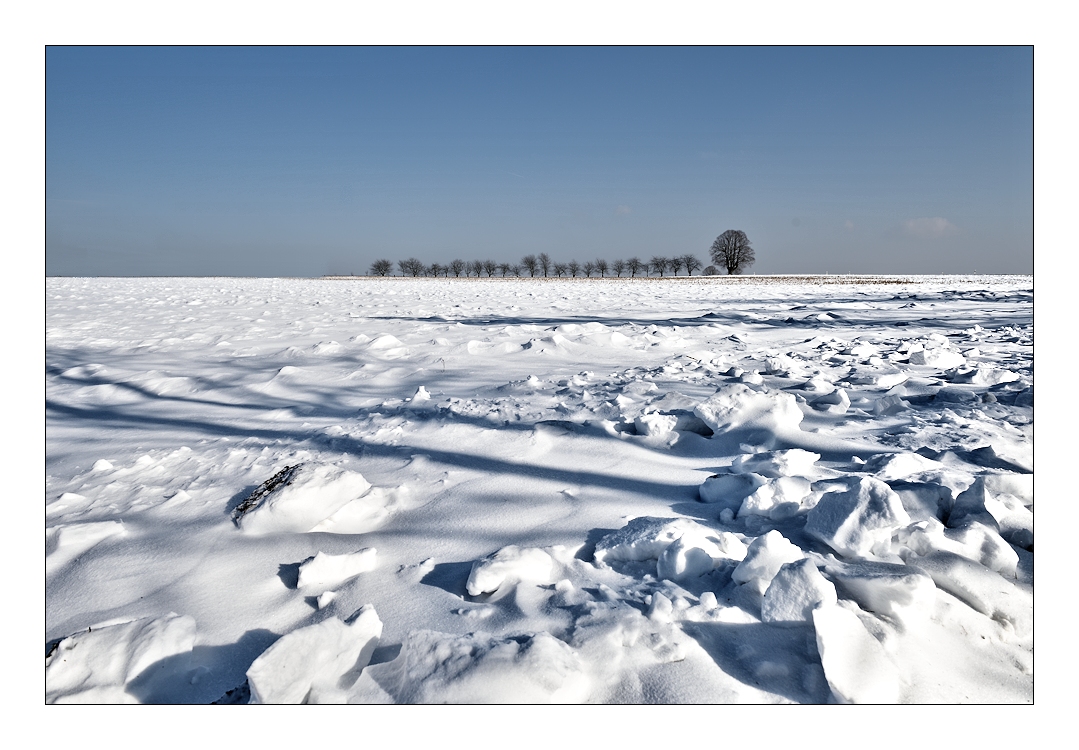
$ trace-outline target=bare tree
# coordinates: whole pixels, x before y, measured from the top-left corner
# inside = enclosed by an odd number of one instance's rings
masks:
[[[428,274],[433,277],[437,277],[445,274],[445,267],[440,264],[436,262],[430,265],[427,269]]]
[[[398,265],[402,274],[408,274],[414,277],[422,275],[425,271],[426,267],[421,261],[413,257],[402,261],[398,261]]]
[[[626,270],[626,262],[620,259],[616,259],[611,265],[612,270],[615,272],[618,277],[621,277],[622,272]]]
[[[551,269],[551,264],[552,262],[548,254],[544,252],[539,255],[537,260],[544,277],[548,276]]]
[[[458,259],[453,259],[449,265],[449,270],[453,273],[455,277],[459,277],[463,271],[465,273],[466,265],[465,261]]]
[[[582,268],[576,260],[572,260],[566,265],[572,277],[576,277]]]
[[[633,277],[644,269],[644,265],[638,257],[634,256],[627,261],[627,267]]]
[[[727,230],[716,239],[710,248],[711,257],[716,265],[724,267],[729,275],[740,274],[755,262],[755,254],[750,242],[744,231],[738,230]]]
[[[483,262],[478,260],[468,263],[468,273],[475,274],[477,278],[482,275],[483,271]]]
[[[393,266],[392,260],[380,259],[372,262],[370,269],[370,275],[377,276],[385,276],[392,272]]]
[[[668,259],[668,266],[671,271],[673,275],[677,275],[679,269],[682,265],[682,256],[675,256]]]
[[[521,264],[529,273],[531,277],[534,277],[538,268],[538,261],[536,256],[530,254],[523,257],[521,263]]]
[[[586,277],[590,277],[592,273],[596,271],[596,267],[595,263],[591,261],[588,261],[583,265],[583,269],[586,275]]]
[[[498,265],[495,261],[491,260],[483,261],[483,268],[486,273],[488,277],[491,277],[497,269]]]
[[[661,277],[665,274],[668,266],[668,262],[667,258],[660,256],[653,256],[649,263],[649,265],[654,272],[658,272]]]
[[[553,264],[553,271],[557,277],[563,277],[568,271],[568,267],[566,263],[559,263],[557,262]]]
[[[710,276],[719,274],[717,269],[714,265],[710,265],[705,267],[702,273],[706,276]]]
[[[504,262],[499,265],[499,270],[501,273],[502,277],[506,277],[511,271],[512,266],[508,263]]]
[[[697,257],[691,254],[688,254],[681,257],[681,265],[686,268],[687,274],[691,276],[693,271],[701,268],[701,263]]]
[[[603,259],[596,259],[595,264],[596,270],[599,272],[601,277],[604,277],[609,269],[607,261]]]

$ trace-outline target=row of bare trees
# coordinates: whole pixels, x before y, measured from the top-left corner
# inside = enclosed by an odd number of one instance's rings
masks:
[[[622,276],[676,275],[683,269],[690,276],[702,266],[701,262],[691,254],[671,257],[655,256],[646,261],[638,257],[632,257],[627,260],[619,259],[609,263],[603,258],[581,263],[575,260],[560,262],[552,260],[546,252],[538,255],[525,255],[518,264],[485,260],[467,261],[456,259],[445,265],[436,262],[428,265],[416,258],[408,258],[397,263],[400,275],[417,277],[422,276],[446,277],[493,276],[563,277]],[[380,259],[371,264],[370,275],[383,276],[392,275],[394,264],[390,260]]]

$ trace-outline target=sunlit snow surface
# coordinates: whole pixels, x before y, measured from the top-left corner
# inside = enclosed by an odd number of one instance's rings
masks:
[[[849,280],[749,277],[738,279],[46,279],[46,701],[112,702],[868,702],[1027,702],[1033,700],[1033,277],[928,277]],[[288,466],[291,470],[245,505],[242,501]]]

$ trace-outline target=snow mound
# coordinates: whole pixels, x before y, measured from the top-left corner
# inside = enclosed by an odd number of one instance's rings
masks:
[[[368,345],[368,349],[375,350],[387,350],[399,348],[404,346],[403,342],[392,335],[387,334],[379,337],[374,340]]]
[[[641,517],[630,521],[623,529],[607,535],[598,542],[594,558],[596,563],[603,564],[613,561],[639,562],[653,559],[657,561],[657,574],[659,578],[680,581],[701,575],[727,563],[743,560],[747,552],[745,545],[737,536],[729,532],[716,531],[688,519]]]
[[[906,452],[895,454],[881,454],[870,459],[865,466],[865,471],[875,473],[876,478],[885,482],[890,482],[903,479],[926,471],[940,470],[944,468],[940,462],[924,457],[919,454]]]
[[[591,684],[581,659],[572,647],[544,632],[513,637],[499,638],[480,633],[457,636],[424,630],[410,633],[402,648],[403,670],[398,701],[410,703],[576,703],[586,700]]]
[[[931,366],[941,370],[946,370],[960,367],[966,363],[966,359],[961,353],[944,348],[926,349],[910,353],[909,362],[914,365]]]
[[[597,543],[594,557],[595,563],[608,563],[612,561],[641,561],[658,558],[668,546],[688,531],[692,530],[699,525],[690,519],[650,517],[646,516],[630,520],[622,529],[605,536]]]
[[[757,515],[780,520],[792,516],[800,509],[802,501],[809,496],[811,489],[810,481],[801,477],[781,477],[769,479],[745,498],[737,512],[737,516]]]
[[[775,575],[765,593],[762,602],[762,621],[767,622],[799,622],[809,620],[813,610],[819,606],[837,603],[836,587],[821,574],[814,563],[807,559],[802,560],[784,564]]]
[[[714,433],[744,432],[748,433],[745,441],[766,444],[774,439],[776,435],[798,431],[803,415],[794,396],[790,394],[765,390],[755,390],[742,383],[736,383],[723,386],[711,397],[695,407],[694,412]]]
[[[105,539],[127,533],[121,521],[102,521],[85,523],[60,525],[46,530],[46,576],[78,557]]]
[[[701,500],[706,503],[714,504],[721,503],[733,509],[738,509],[744,499],[767,481],[763,476],[753,473],[742,473],[738,474],[724,474],[714,475],[706,479],[699,488],[698,492]]]
[[[997,573],[969,559],[947,551],[935,551],[928,555],[910,560],[910,564],[929,574],[939,588],[951,594],[977,611],[989,616],[1021,638],[1033,635],[1033,595],[1018,588]]]
[[[844,593],[848,594],[863,609],[892,617],[902,619],[914,614],[927,614],[931,611],[936,595],[936,587],[928,575],[909,566],[874,562],[856,562],[847,564],[833,563],[826,566],[826,571]]]
[[[674,430],[679,421],[677,415],[671,415],[655,413],[648,413],[635,417],[634,424],[638,435],[653,437],[662,437],[667,435]]]
[[[804,556],[802,550],[783,536],[779,531],[772,530],[754,540],[749,546],[745,557],[732,573],[732,578],[736,583],[748,585],[751,589],[763,595],[783,565],[801,560]]]
[[[701,526],[687,531],[664,549],[657,559],[657,574],[659,578],[675,581],[681,581],[700,576],[723,564],[744,559],[747,553],[746,545],[732,533],[719,531],[713,532]]]
[[[474,596],[497,591],[505,584],[514,584],[522,582],[547,584],[553,582],[556,568],[554,561],[548,553],[538,548],[524,548],[511,545],[503,548],[488,557],[473,563],[466,587],[469,595]]]
[[[404,487],[390,488],[375,487],[360,497],[347,503],[334,513],[311,528],[311,532],[318,532],[338,534],[359,534],[369,532],[381,526],[386,520],[405,494]]]
[[[897,536],[899,542],[916,555],[926,556],[938,551],[942,551],[961,556],[1002,575],[1014,578],[1019,560],[1018,553],[1007,543],[995,529],[977,521],[968,521],[958,528],[945,528],[937,519],[929,519],[902,530]]]
[[[284,635],[258,657],[247,671],[252,703],[274,704],[327,703],[344,703],[345,690],[369,661],[382,633],[383,625],[372,605],[364,605],[350,624],[333,616],[317,624],[300,628]]]
[[[750,472],[773,478],[791,476],[814,477],[817,471],[815,464],[821,457],[819,454],[801,449],[788,449],[790,450],[770,451],[753,454],[747,454],[737,457],[732,464],[732,471],[739,473]]]
[[[51,655],[46,657],[45,683],[47,703],[138,703],[139,699],[125,688],[136,679],[173,676],[152,674],[156,670],[169,670],[162,662],[170,657],[192,651],[197,625],[192,617],[171,613],[161,618],[146,618],[120,624],[109,625],[70,636],[60,641]]]
[[[837,388],[832,392],[818,397],[809,402],[810,406],[819,411],[825,412],[829,414],[844,414],[849,408],[851,404],[850,399],[844,389]]]
[[[806,532],[827,544],[840,554],[856,557],[868,557],[890,540],[894,532],[910,523],[910,519],[897,494],[886,484],[879,480],[867,477],[861,479],[857,485],[848,491],[827,493],[806,516]]]
[[[242,532],[258,535],[282,532],[302,533],[311,531],[319,524],[368,491],[371,485],[358,473],[328,465],[313,467],[306,463],[286,468],[262,485],[232,513]]]
[[[978,521],[989,526],[995,526],[1006,541],[1032,551],[1034,542],[1034,521],[1033,512],[1025,506],[1023,499],[1008,490],[1026,494],[1027,487],[1004,474],[996,477],[980,476],[975,479],[974,483],[957,497],[948,518],[949,525],[958,526],[969,520]],[[1033,492],[1033,475],[1024,475],[1030,478],[1030,498]]]
[[[900,697],[900,683],[898,671],[879,642],[866,630],[856,614],[837,604],[814,609],[811,614],[815,630],[817,647],[828,684],[835,698],[842,703],[897,703]]]
[[[333,586],[350,579],[361,573],[373,570],[377,567],[376,551],[373,547],[352,554],[330,555],[320,552],[299,565],[298,587],[321,586]]]

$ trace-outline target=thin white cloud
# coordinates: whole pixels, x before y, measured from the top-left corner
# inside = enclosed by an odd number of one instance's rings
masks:
[[[936,239],[957,234],[959,229],[946,219],[941,217],[921,218],[909,219],[903,222],[902,230],[905,235],[918,239]]]
[[[618,215],[628,215],[632,212],[629,206],[623,205],[618,205],[615,212]]]

